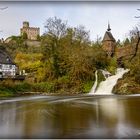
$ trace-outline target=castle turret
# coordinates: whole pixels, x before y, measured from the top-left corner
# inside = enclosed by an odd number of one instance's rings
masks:
[[[108,28],[106,32],[105,33],[103,40],[103,50],[106,52],[108,56],[112,57],[114,55],[115,51],[116,42],[111,32],[110,24],[108,22]]]
[[[29,26],[29,22],[25,21],[23,23],[23,28],[28,28]]]

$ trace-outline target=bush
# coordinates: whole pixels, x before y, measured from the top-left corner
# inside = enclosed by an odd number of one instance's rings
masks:
[[[55,82],[55,86],[58,88],[56,89],[65,89],[69,87],[70,81],[69,77],[67,76],[61,76],[63,77],[59,77]]]
[[[1,89],[0,87],[0,97],[11,96],[15,95],[13,94],[15,93],[10,90],[6,89]]]
[[[85,93],[89,93],[94,83],[94,81],[89,81],[85,83],[83,83],[83,88],[82,92]]]
[[[105,80],[105,78],[101,71],[99,69],[98,72],[98,80],[97,84],[98,82],[97,87],[98,87],[101,82]]]
[[[113,58],[111,58],[107,61],[109,61],[109,65],[108,65],[107,69],[110,73],[115,74],[117,67],[117,60],[114,56]]]
[[[44,82],[40,83],[36,83],[32,84],[32,91],[39,92],[46,92],[51,93],[49,92],[54,92],[55,88],[53,87],[55,87],[53,83],[49,82],[51,83],[47,82]]]
[[[31,90],[31,85],[29,84],[30,83],[25,82],[21,83],[15,84],[15,87],[14,88],[16,92],[17,92],[21,91],[26,92]]]

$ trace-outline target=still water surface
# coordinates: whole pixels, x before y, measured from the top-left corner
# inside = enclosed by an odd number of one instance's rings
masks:
[[[0,138],[140,138],[140,96],[78,96],[35,96],[33,97],[21,97],[3,100],[0,100]]]

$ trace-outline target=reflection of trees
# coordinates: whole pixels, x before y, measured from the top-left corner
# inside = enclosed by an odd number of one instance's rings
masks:
[[[93,110],[92,106],[86,106],[88,107],[81,105],[83,104],[79,104],[71,102],[64,103],[58,104],[54,106],[54,115],[55,115],[53,128],[57,131],[54,132],[57,132],[56,136],[58,135],[59,137],[64,138],[71,138],[75,137],[79,135],[79,136],[84,135],[84,133],[90,129],[90,125],[93,124],[97,125],[96,124],[96,119],[95,110]],[[81,133],[81,135],[78,134]]]
[[[140,98],[138,97],[133,97],[135,98],[132,97],[127,99],[126,99],[124,103],[125,108],[124,112],[125,110],[125,119],[126,123],[130,124],[131,125],[136,128],[139,128],[140,126],[140,113],[139,109],[140,103]]]
[[[23,113],[21,113],[21,117],[23,115],[25,116],[24,121],[24,130],[23,135],[24,133],[24,138],[49,138],[50,134],[49,129],[50,129],[52,124],[51,124],[52,122],[50,117],[49,114],[50,107],[48,103],[47,102],[43,103],[45,102],[38,102],[36,103],[32,102],[30,103],[26,103],[25,107],[24,108]]]
[[[46,101],[29,101],[10,103],[5,104],[0,106],[0,115],[1,113],[0,122],[0,137],[5,135],[7,137],[9,136],[11,139],[11,136],[22,138],[82,138],[117,138],[130,135],[130,136],[135,135],[133,131],[139,129],[140,125],[140,120],[139,122],[140,115],[139,108],[140,102],[140,98],[133,97],[127,99],[125,98],[106,98],[102,98],[96,99],[92,98],[77,100],[69,102],[63,102],[49,103],[45,100]]]
[[[39,103],[35,105],[31,105],[27,104],[26,109],[26,115],[25,115],[24,111],[23,113],[26,117],[25,118],[25,123],[24,121],[25,127],[24,126],[25,131],[25,135],[29,138],[37,136],[39,138],[44,136],[44,138],[82,138],[88,138],[89,136],[94,137],[99,136],[96,138],[110,138],[127,136],[127,132],[129,135],[133,135],[132,133],[133,127],[135,128],[139,128],[140,124],[139,120],[140,114],[138,110],[138,108],[140,101],[139,99],[129,99],[124,100],[112,98],[111,99],[107,98],[101,98],[103,99],[98,99],[94,101],[87,100],[83,100],[83,103],[77,102],[79,101],[73,102],[60,102],[53,104],[49,104]],[[44,111],[44,109],[51,112],[51,116],[47,113],[45,114],[44,112],[36,113],[40,110]],[[86,104],[86,102],[88,103],[90,104]],[[96,134],[99,133],[98,135]]]
[[[18,111],[19,105],[19,104],[15,102],[16,103],[8,103],[0,104],[0,138],[15,138],[15,137],[17,138],[22,135],[22,128],[21,122],[23,122],[23,116],[22,115],[20,119],[17,118]],[[25,123],[22,123],[22,125],[23,124]]]

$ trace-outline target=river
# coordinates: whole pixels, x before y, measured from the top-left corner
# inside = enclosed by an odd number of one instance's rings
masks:
[[[140,138],[140,113],[139,109],[140,103],[140,96],[132,96],[102,95],[77,95],[75,96],[42,96],[20,97],[0,100],[0,138],[62,138]]]

